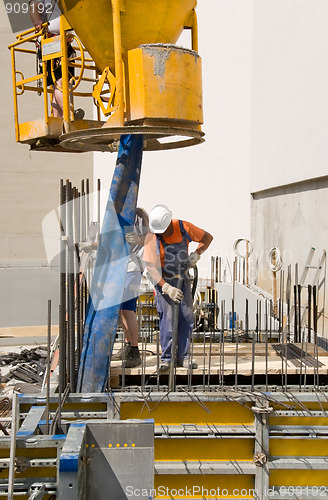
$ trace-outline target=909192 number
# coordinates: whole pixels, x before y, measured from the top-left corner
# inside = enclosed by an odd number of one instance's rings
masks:
[[[30,4],[30,6],[28,2],[18,3],[20,2],[6,2],[5,6],[7,14],[26,14],[31,11],[32,13],[37,12],[40,14],[52,14],[53,6],[51,2],[48,2],[44,4],[40,2],[34,2]]]
[[[298,496],[313,497],[324,498],[328,498],[328,487],[326,486],[299,486],[291,486],[287,487],[281,486],[279,488],[279,494],[283,496],[288,496],[292,497],[296,494]]]

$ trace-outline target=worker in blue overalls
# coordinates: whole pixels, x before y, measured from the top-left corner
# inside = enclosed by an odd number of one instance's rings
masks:
[[[211,234],[188,222],[177,219],[172,219],[172,211],[164,205],[156,205],[149,215],[149,224],[150,232],[145,239],[144,258],[148,272],[156,286],[156,305],[159,315],[160,339],[162,353],[161,358],[160,373],[168,373],[171,360],[171,351],[173,324],[173,310],[174,303],[180,303],[179,315],[178,334],[177,367],[188,367],[188,355],[189,339],[194,326],[193,304],[190,281],[186,274],[181,291],[177,286],[180,265],[188,261],[188,267],[195,267],[201,255],[209,246],[213,238]],[[191,241],[199,243],[195,251],[189,255],[188,246]],[[191,363],[191,368],[197,368],[197,363]]]

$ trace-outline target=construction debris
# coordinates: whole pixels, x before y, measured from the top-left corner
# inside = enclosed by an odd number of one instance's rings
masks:
[[[41,386],[43,380],[46,367],[47,357],[47,347],[39,346],[31,349],[24,349],[20,352],[9,352],[0,354],[0,367],[6,367],[5,371],[2,369],[0,373],[0,383],[4,384],[15,379],[40,386]]]

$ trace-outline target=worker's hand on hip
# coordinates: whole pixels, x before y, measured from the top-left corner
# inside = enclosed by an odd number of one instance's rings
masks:
[[[199,260],[200,259],[200,255],[196,252],[193,252],[189,255],[188,260],[188,266],[189,268],[193,268],[196,267],[197,263]]]
[[[131,245],[136,245],[140,244],[140,238],[136,233],[132,232],[128,233],[125,236],[126,241]]]
[[[162,288],[162,292],[164,295],[168,295],[174,302],[179,303],[180,303],[184,296],[183,292],[179,289],[170,285],[171,284],[165,283]]]

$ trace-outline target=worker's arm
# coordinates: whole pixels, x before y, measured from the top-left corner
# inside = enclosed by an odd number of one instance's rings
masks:
[[[184,296],[183,292],[180,289],[173,286],[166,282],[161,275],[156,267],[152,264],[148,264],[146,268],[147,272],[150,275],[152,283],[161,287],[163,295],[166,295],[176,303],[180,303]]]
[[[213,239],[213,236],[209,233],[205,231],[203,236],[198,246],[195,251],[198,255],[200,255],[207,250]]]
[[[213,236],[209,233],[205,231],[204,232],[203,236],[196,250],[189,255],[188,260],[188,265],[191,269],[192,268],[196,267],[197,263],[200,258],[201,254],[208,248],[213,239]]]
[[[45,16],[44,7],[43,3],[42,3],[37,0],[31,0],[29,4],[29,12],[31,20],[35,28],[36,33],[37,32],[41,30],[42,25],[45,21]]]
[[[152,284],[159,285],[161,288],[166,283],[165,281],[158,270],[153,264],[147,263],[146,268],[147,273],[150,275],[151,281],[154,283]]]

